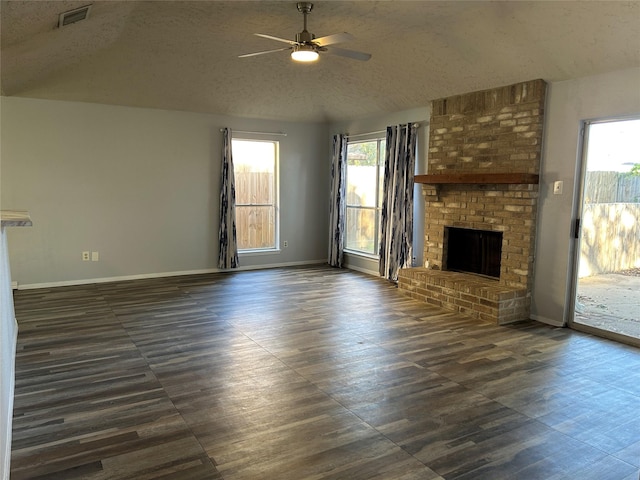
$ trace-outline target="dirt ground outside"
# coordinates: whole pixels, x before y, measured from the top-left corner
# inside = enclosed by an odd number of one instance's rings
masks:
[[[575,322],[637,338],[640,338],[640,268],[609,274],[603,274],[579,279],[578,283]]]

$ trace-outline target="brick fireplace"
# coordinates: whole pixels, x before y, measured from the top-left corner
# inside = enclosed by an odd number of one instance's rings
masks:
[[[529,318],[538,193],[538,179],[541,151],[546,83],[541,79],[504,87],[441,99],[432,102],[429,143],[428,174],[416,176],[416,182],[423,184],[423,195],[425,203],[424,267],[400,270],[398,283],[401,291],[428,303],[501,324]],[[499,267],[490,276],[448,270],[449,265],[458,265],[462,254],[448,251],[447,232],[450,227],[475,231],[500,232]]]

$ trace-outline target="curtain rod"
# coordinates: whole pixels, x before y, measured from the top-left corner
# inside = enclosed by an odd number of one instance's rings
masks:
[[[347,138],[351,138],[364,136],[376,134],[386,133],[386,128],[385,130],[375,131],[358,134],[351,135],[347,134],[346,135]],[[413,123],[413,126],[417,128],[420,127],[420,123]]]
[[[248,134],[263,135],[283,136],[287,136],[287,134],[286,133],[274,132],[265,132],[249,131],[235,130],[231,129],[233,134],[234,133]],[[225,129],[220,129],[221,132],[225,131],[223,130]]]

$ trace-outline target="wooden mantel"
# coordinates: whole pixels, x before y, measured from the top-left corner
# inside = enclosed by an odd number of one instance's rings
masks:
[[[417,175],[413,178],[415,183],[435,185],[450,184],[539,184],[539,175],[526,173],[452,173],[450,174],[429,174]]]

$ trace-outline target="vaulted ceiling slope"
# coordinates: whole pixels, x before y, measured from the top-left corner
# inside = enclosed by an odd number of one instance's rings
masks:
[[[308,29],[318,37],[341,32],[353,33],[355,40],[339,47],[371,53],[373,58],[365,62],[324,54],[316,64],[293,63],[287,51],[240,59],[241,54],[280,48],[287,45],[253,35],[257,32],[293,40],[302,27],[302,17],[293,1],[94,1],[89,19],[57,29],[58,15],[92,1],[1,1],[1,87],[4,95],[203,112],[245,117],[317,122],[345,120],[424,106],[434,99],[538,78],[557,81],[640,66],[640,1],[316,1],[308,20]]]

